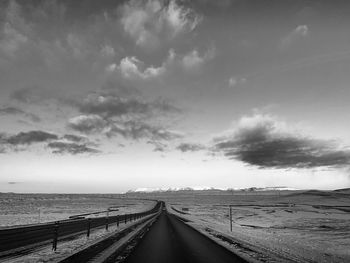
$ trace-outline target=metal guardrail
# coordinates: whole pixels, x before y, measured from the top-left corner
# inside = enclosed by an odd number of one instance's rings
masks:
[[[108,230],[108,225],[116,223],[118,227],[120,223],[127,223],[154,213],[158,211],[162,203],[158,201],[156,205],[152,209],[143,212],[120,215],[99,217],[97,218],[89,218],[65,220],[42,224],[9,228],[0,230],[0,258],[9,254],[15,250],[47,241],[47,243],[52,241],[52,249],[57,250],[57,244],[59,240],[72,235],[85,233],[89,237],[91,229],[97,228],[103,226]]]

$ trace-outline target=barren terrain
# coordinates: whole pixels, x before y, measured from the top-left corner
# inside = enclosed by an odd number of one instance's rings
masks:
[[[146,210],[155,204],[153,202],[141,200],[127,199],[122,195],[114,195],[70,194],[26,194],[0,193],[0,227],[4,227],[18,225],[33,224],[67,219],[71,216],[80,214],[93,213],[101,211],[105,211],[109,208],[118,209],[118,211],[110,212],[110,215],[114,215]],[[105,213],[89,215],[90,217],[101,216],[105,216]]]
[[[155,203],[139,199],[144,198],[164,200],[167,204],[167,209],[171,212],[189,220],[189,224],[211,237],[228,248],[261,262],[350,262],[350,193],[349,189],[334,191],[278,191],[256,192],[206,190],[208,191],[173,191],[154,193],[133,193],[125,195],[35,195],[1,194],[0,205],[0,225],[4,227],[12,225],[38,223],[40,210],[40,222],[52,221],[60,219],[66,219],[70,216],[78,214],[104,211],[110,207],[114,207],[120,210],[114,213],[123,213],[146,210]],[[48,247],[44,252],[38,252],[34,258],[43,257],[52,257],[52,253]],[[74,250],[77,246],[71,241],[65,245],[61,245],[60,253],[64,252],[63,246]],[[229,210],[230,204],[232,208],[232,232],[230,231]],[[95,237],[103,236],[103,230],[99,230]],[[26,256],[26,260],[32,257]]]
[[[264,258],[263,254],[269,254],[299,262],[350,262],[350,191],[345,189],[341,191],[299,191],[243,192],[205,191],[199,192],[165,193],[153,194],[154,198],[162,199],[168,202],[168,209],[172,212],[190,220],[190,224],[229,246],[233,246],[232,243],[223,242],[225,236],[232,237],[241,248],[242,252],[258,259],[270,262],[273,256]],[[233,229],[230,233],[229,214],[229,205],[232,205]],[[261,256],[249,250],[258,251]]]

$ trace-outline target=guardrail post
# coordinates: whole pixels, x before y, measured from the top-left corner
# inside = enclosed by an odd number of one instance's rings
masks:
[[[232,233],[232,207],[230,204],[229,208],[229,212],[230,226],[230,230]]]
[[[109,217],[109,210],[107,210],[106,222],[106,226],[105,227],[106,231],[108,231]]]
[[[58,234],[59,222],[60,221],[56,221],[54,225],[54,229],[53,242],[52,250],[55,251],[57,250]]]
[[[90,235],[91,223],[91,218],[88,218],[87,227],[87,237],[91,236]]]

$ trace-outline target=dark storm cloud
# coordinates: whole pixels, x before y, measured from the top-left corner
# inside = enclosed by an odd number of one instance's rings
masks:
[[[24,110],[14,107],[4,107],[0,108],[0,115],[22,115],[26,117],[31,119],[31,120],[35,122],[39,122],[41,119],[37,115],[23,111]]]
[[[350,150],[341,148],[333,141],[313,139],[293,133],[283,131],[279,130],[278,126],[272,118],[261,116],[257,118],[256,117],[248,118],[240,124],[236,131],[232,135],[218,139],[215,149],[225,154],[225,156],[242,161],[251,165],[259,166],[261,168],[302,168],[325,167],[332,167],[345,166],[350,164]]]
[[[70,143],[65,142],[61,142],[57,141],[58,142],[49,142],[47,146],[52,149],[53,149],[53,153],[58,154],[72,154],[72,155],[88,153],[99,153],[100,151],[96,149],[88,147],[86,144]]]
[[[182,152],[191,152],[198,151],[202,150],[206,148],[204,145],[195,143],[183,143],[179,144],[176,148],[176,149],[181,151]]]
[[[10,136],[5,139],[5,142],[12,145],[20,145],[44,142],[58,139],[58,136],[54,134],[42,131],[36,130],[38,131],[21,132],[15,135]]]

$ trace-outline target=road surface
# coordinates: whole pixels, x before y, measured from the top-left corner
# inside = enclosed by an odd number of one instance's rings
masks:
[[[223,263],[248,262],[222,247],[218,245],[214,242],[196,231],[175,217],[175,216],[163,211],[155,224],[151,228],[147,234],[142,238],[131,254],[126,260],[127,263],[180,263],[195,263],[199,262],[204,263]]]

